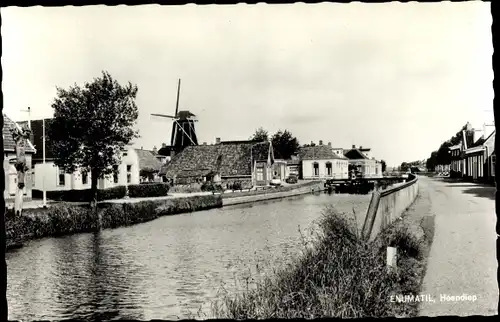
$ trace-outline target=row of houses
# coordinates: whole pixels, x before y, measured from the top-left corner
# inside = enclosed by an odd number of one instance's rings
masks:
[[[25,199],[31,199],[33,189],[43,191],[82,190],[91,188],[91,175],[78,170],[72,173],[67,173],[62,169],[56,166],[53,153],[50,147],[50,141],[46,140],[45,157],[45,163],[43,156],[43,120],[34,120],[30,122],[32,133],[31,139],[27,140],[26,151],[26,162],[30,170],[26,172],[24,194]],[[117,173],[98,180],[98,188],[103,189],[130,184],[136,184],[146,181],[159,181],[158,173],[163,165],[170,160],[168,156],[160,155],[156,149],[148,150],[128,147],[121,152],[121,162],[116,167]],[[4,196],[7,201],[15,197],[17,182],[17,172],[14,166],[16,158],[15,145],[10,130],[14,127],[26,126],[26,122],[14,122],[4,114],[4,120],[3,135],[5,156],[4,160],[5,184]],[[45,119],[46,127],[50,123],[51,119]]]
[[[320,140],[318,145],[301,147],[296,155],[292,156],[289,160],[276,159],[272,143],[268,141],[222,141],[218,137],[215,144],[207,145],[188,146],[162,167],[159,175],[176,184],[184,184],[211,181],[228,185],[238,182],[245,188],[269,185],[272,179],[284,180],[291,175],[295,175],[304,180],[349,179],[349,166],[357,167],[365,178],[382,177],[382,164],[369,155],[370,149],[353,146],[349,149],[335,148],[329,143],[325,145]]]
[[[171,150],[164,143],[158,151],[155,147],[151,150],[128,147],[121,152],[121,161],[114,174],[98,180],[98,189],[104,189],[117,186],[140,183],[146,181],[166,181],[178,184],[209,181],[228,183],[240,182],[244,188],[269,185],[272,179],[279,179],[283,181],[291,175],[307,180],[344,179],[349,178],[350,167],[355,167],[361,172],[363,177],[369,178],[382,176],[382,164],[370,156],[371,149],[353,146],[349,149],[333,148],[331,143],[325,144],[320,140],[318,145],[301,147],[297,153],[288,160],[276,159],[272,142],[246,141],[222,141],[218,137],[215,144],[187,146],[179,154],[171,155]],[[29,123],[33,134],[26,146],[26,162],[30,170],[26,173],[25,198],[30,200],[34,189],[42,191],[82,190],[91,188],[91,174],[83,172],[78,169],[71,174],[56,166],[49,138],[45,139],[45,160],[43,154],[43,120],[34,120]],[[5,156],[4,160],[5,188],[4,196],[7,200],[15,198],[17,180],[17,172],[15,168],[15,146],[10,130],[11,128],[25,126],[26,122],[14,122],[4,114],[3,136]],[[45,126],[49,125],[51,119],[45,119]]]
[[[471,124],[467,122],[466,129],[462,131],[460,143],[449,148],[451,155],[451,163],[449,166],[450,176],[455,177],[462,178],[469,181],[473,181],[489,183],[494,183],[495,179],[495,166],[496,162],[495,143],[495,137],[496,131],[494,125],[490,125],[484,124],[482,128],[473,128]]]

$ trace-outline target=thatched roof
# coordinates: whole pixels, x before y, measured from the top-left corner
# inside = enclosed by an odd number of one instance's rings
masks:
[[[269,154],[273,158],[271,145],[267,142],[263,142],[257,143],[253,141],[239,141],[237,142],[224,142],[214,145],[206,145],[188,146],[181,152],[173,157],[171,161],[162,167],[160,174],[168,177],[181,176],[204,176],[210,173],[219,173],[222,177],[229,176],[250,176],[252,173],[252,160],[256,161],[267,160]]]
[[[138,156],[139,165],[139,169],[142,170],[147,169],[151,169],[156,171],[160,170],[162,165],[161,161],[157,158],[155,153],[152,151],[140,149],[135,149],[136,152]]]

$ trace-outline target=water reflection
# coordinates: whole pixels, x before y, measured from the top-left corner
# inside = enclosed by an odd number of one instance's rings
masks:
[[[318,196],[309,195],[256,204],[232,206],[213,210],[160,218],[152,222],[90,234],[84,234],[33,241],[24,247],[7,255],[8,279],[9,318],[29,320],[53,319],[110,320],[121,318],[146,320],[153,319],[173,319],[190,317],[188,312],[196,313],[199,309],[209,317],[210,302],[216,297],[222,284],[230,291],[236,291],[235,278],[243,278],[246,274],[256,275],[256,264],[278,265],[300,253],[300,236],[298,228],[305,229],[320,216],[325,205],[333,204],[341,210],[350,211],[353,205],[361,212],[366,212],[370,196],[331,196],[324,194]]]

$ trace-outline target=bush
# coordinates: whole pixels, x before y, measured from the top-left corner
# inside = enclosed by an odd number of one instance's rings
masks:
[[[47,191],[46,193],[47,199],[56,201],[79,202],[90,202],[91,198],[91,189],[84,189],[82,190],[76,190],[54,191]],[[125,197],[126,191],[126,186],[118,186],[102,190],[98,189],[97,194],[97,200],[99,201],[115,199],[120,199]],[[43,198],[43,192],[39,190],[34,189],[32,192],[32,197],[39,199]]]
[[[224,188],[219,184],[207,181],[208,182],[204,182],[201,187],[201,191],[222,192],[224,191]]]
[[[167,196],[169,191],[170,186],[165,183],[149,183],[151,184],[146,184],[128,185],[128,193],[129,197],[133,198],[144,197],[152,197]]]
[[[171,187],[170,190],[171,193],[186,193],[201,192],[201,184],[197,183],[192,183],[190,184],[177,184]]]

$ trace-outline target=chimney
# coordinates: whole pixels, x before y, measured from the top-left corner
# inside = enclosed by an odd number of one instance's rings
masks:
[[[203,145],[207,145],[207,142],[203,142]]]
[[[331,148],[332,147],[331,142],[328,142],[328,146]]]
[[[356,147],[353,143],[352,148],[353,149],[357,148]]]
[[[162,143],[162,148],[166,148],[166,144],[164,143]]]
[[[141,146],[141,150],[143,150],[143,146]]]
[[[319,144],[320,146],[323,145],[323,141],[321,140],[319,140]]]
[[[312,142],[311,140],[311,147],[314,143],[313,140]]]
[[[362,146],[359,146],[359,149],[362,149]]]
[[[157,152],[157,147],[155,146],[154,146],[152,151],[154,151],[152,152],[156,154]]]
[[[216,143],[214,144],[220,144],[221,142],[221,138],[217,137],[216,139]]]

